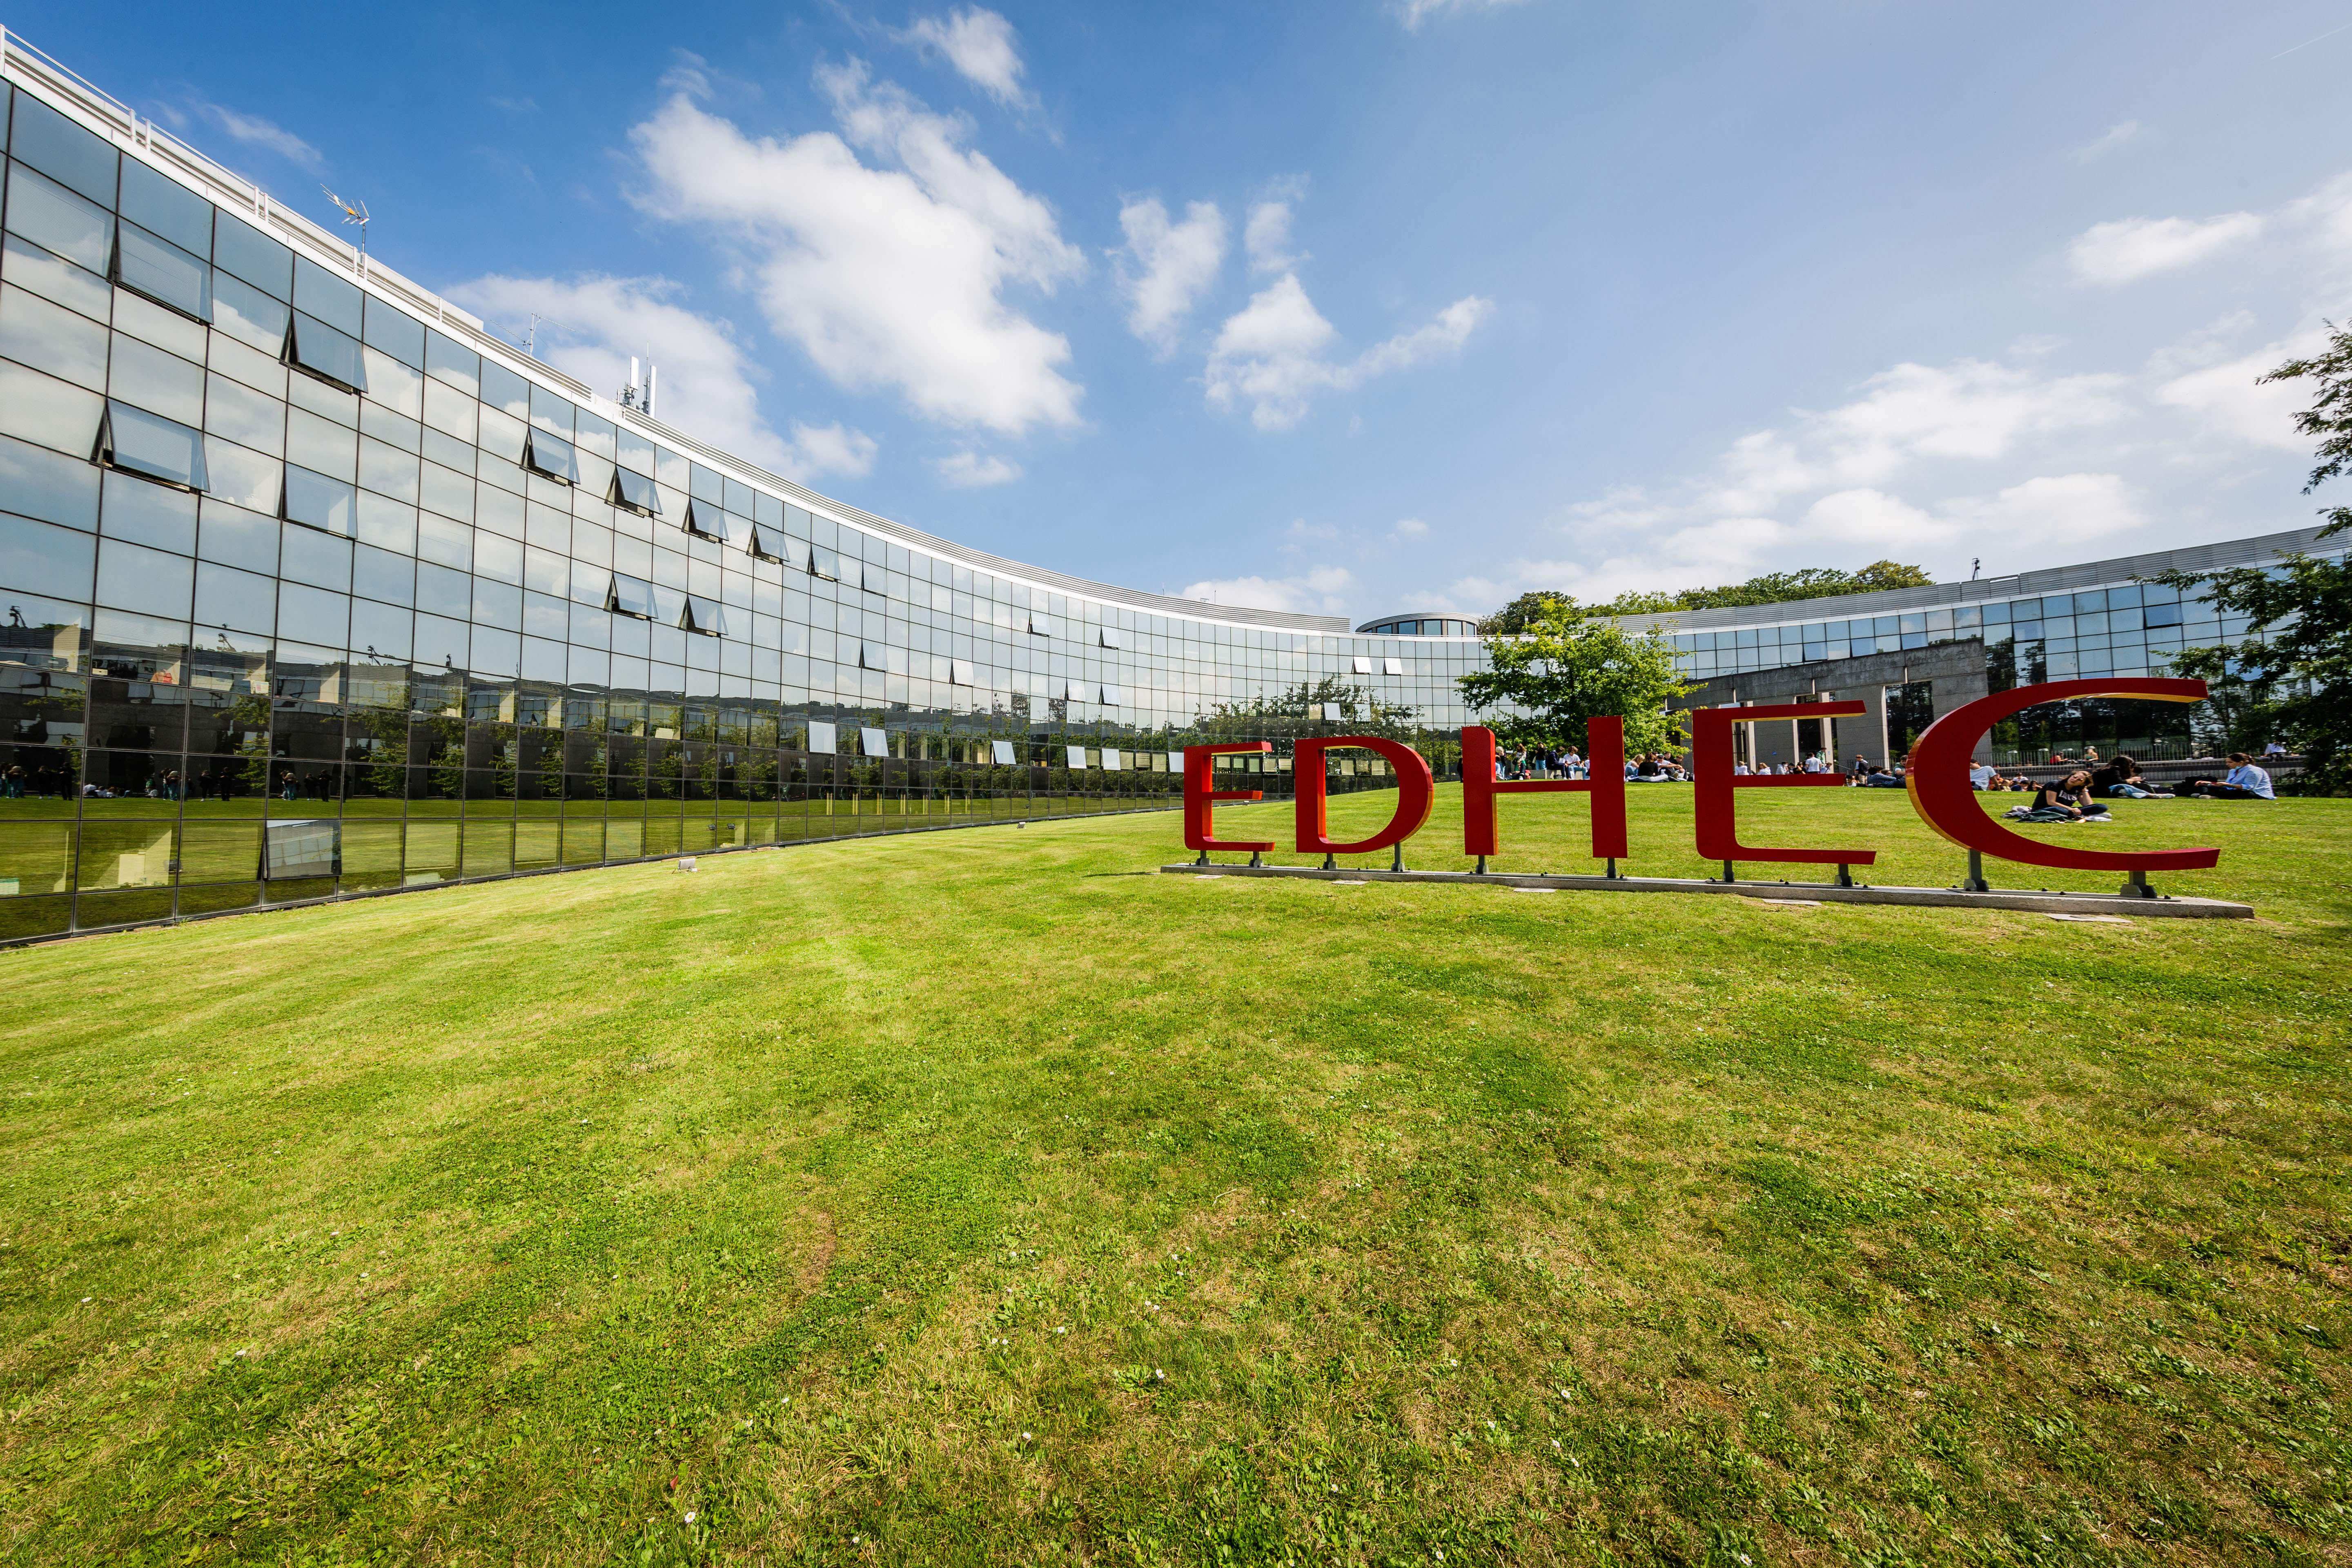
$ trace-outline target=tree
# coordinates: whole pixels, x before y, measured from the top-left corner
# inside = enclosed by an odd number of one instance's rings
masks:
[[[1570,596],[1556,591],[1545,590],[1523,594],[1479,623],[1479,632],[1486,636],[1517,634],[1530,629],[1548,609],[1556,605],[1572,606],[1575,601]]]
[[[2171,660],[2174,672],[2213,684],[2208,720],[2237,749],[2252,751],[2275,738],[2306,757],[2305,786],[2332,794],[2352,793],[2352,555],[2322,558],[2298,552],[2273,567],[2164,574],[2155,580],[2180,589],[2199,587],[2222,615],[2247,617],[2249,640],[2235,648],[2185,648]],[[2261,378],[2262,384],[2311,378],[2316,385],[2314,405],[2295,416],[2299,431],[2318,440],[2318,462],[2303,489],[2305,494],[2352,468],[2352,331],[2330,325],[2331,337],[2323,353],[2289,361]],[[2322,539],[2352,530],[2352,506],[2323,510]]]
[[[1486,641],[1489,668],[1462,677],[1458,683],[1467,705],[1483,718],[1497,710],[1488,723],[1504,745],[1559,746],[1586,743],[1588,721],[1595,717],[1621,717],[1628,752],[1676,750],[1683,741],[1683,721],[1666,710],[1671,700],[1692,689],[1679,679],[1668,638],[1657,631],[1633,637],[1603,615],[1577,608],[1565,599],[1547,606],[1523,633],[1489,635]]]
[[[1813,567],[1759,575],[1736,584],[1667,592],[1626,591],[1605,604],[1581,607],[1572,596],[1551,589],[1525,593],[1479,624],[1482,635],[1514,634],[1530,630],[1549,606],[1560,605],[1580,613],[1619,616],[1756,605],[1929,584],[1932,580],[1921,567],[1881,560],[1851,573],[1832,568]]]

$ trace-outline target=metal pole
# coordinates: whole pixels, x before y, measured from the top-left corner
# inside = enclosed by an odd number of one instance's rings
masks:
[[[1401,839],[1393,849],[1391,871],[1403,872],[1405,868],[1402,859],[1402,842]]]
[[[1971,847],[1969,852],[1967,874],[1961,890],[1975,892],[1990,892],[1990,887],[1983,875],[1981,851]]]
[[[1483,854],[1477,857],[1475,868],[1473,874],[1479,875],[1486,875],[1486,858]]]
[[[1722,862],[1723,875],[1722,880],[1727,884],[1737,881],[1733,860],[1727,859]]]

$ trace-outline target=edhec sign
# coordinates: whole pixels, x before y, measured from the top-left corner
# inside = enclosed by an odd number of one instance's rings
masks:
[[[1958,846],[1997,858],[2047,868],[2130,872],[2211,868],[2221,853],[2213,847],[2102,852],[2042,842],[2011,831],[1986,815],[1969,784],[1969,770],[1977,742],[1996,723],[2037,704],[2095,696],[2187,702],[2205,698],[2205,683],[2188,679],[2088,679],[2024,686],[1964,705],[1936,721],[1913,746],[1906,782],[1910,801],[1928,826]],[[1433,802],[1433,779],[1426,761],[1408,745],[1380,736],[1342,736],[1297,741],[1294,745],[1295,847],[1301,854],[1365,853],[1401,845],[1425,826]],[[1735,771],[1734,724],[1861,714],[1864,703],[1849,701],[1694,710],[1691,714],[1696,847],[1704,859],[1868,866],[1876,853],[1862,847],[1768,847],[1741,844],[1737,823],[1737,792],[1742,788],[1843,786],[1842,773],[1738,775]],[[1491,730],[1472,725],[1462,730],[1464,854],[1484,858],[1499,854],[1496,799],[1510,793],[1586,793],[1591,796],[1591,855],[1613,860],[1628,858],[1622,720],[1605,717],[1589,723],[1590,779],[1500,782],[1495,776],[1496,739]],[[1327,833],[1324,754],[1340,747],[1372,751],[1392,765],[1400,783],[1397,805],[1387,826],[1360,842],[1333,842]],[[1185,749],[1185,845],[1194,850],[1270,851],[1274,842],[1218,840],[1213,835],[1213,803],[1260,800],[1261,791],[1215,789],[1213,759],[1219,753],[1269,753],[1270,742],[1203,744]]]

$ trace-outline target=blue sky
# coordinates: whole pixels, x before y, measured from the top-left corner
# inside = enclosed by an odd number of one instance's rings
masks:
[[[610,392],[629,353],[653,352],[669,421],[851,502],[987,550],[1123,584],[1328,614],[1486,608],[1529,586],[1600,595],[1894,556],[1949,579],[2302,525],[2309,446],[2288,426],[2294,396],[2252,378],[2352,308],[2352,122],[2343,114],[2352,5],[2327,4],[1602,4],[1557,0],[1377,0],[1319,5],[16,5],[10,27],[322,221],[321,181],[370,205],[375,254],[517,338],[536,310],[543,356]]]

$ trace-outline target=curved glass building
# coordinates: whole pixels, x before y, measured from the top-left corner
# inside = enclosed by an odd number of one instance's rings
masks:
[[[1443,757],[1462,718],[1453,682],[1477,657],[1476,642],[1350,635],[1346,621],[1218,606],[1096,584],[970,550],[806,490],[611,401],[486,333],[478,321],[382,267],[10,37],[0,102],[6,135],[0,228],[0,941],[467,879],[805,838],[1164,805],[1179,790],[1184,742],[1379,725]],[[1381,782],[1371,764],[1346,764],[1342,786]]]
[[[1454,613],[1399,614],[1363,623],[1208,605],[1093,583],[971,550],[803,489],[609,399],[485,332],[480,321],[381,266],[10,36],[0,38],[0,942],[696,851],[1166,805],[1181,789],[1178,749],[1199,739],[1269,739],[1276,754],[1228,762],[1279,795],[1294,736],[1371,729],[1413,742],[1444,772],[1458,756],[1459,678],[1484,660],[1473,623]],[[2094,574],[1665,618],[1694,678],[1737,680],[1818,659],[1842,688],[1918,686],[1871,661],[1943,643],[1981,645],[1979,674],[2137,669],[2181,640],[2233,629]],[[1338,760],[1333,787],[1381,786],[1379,763]]]

